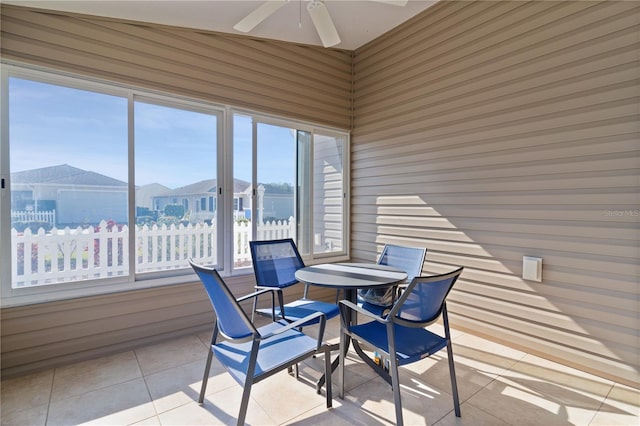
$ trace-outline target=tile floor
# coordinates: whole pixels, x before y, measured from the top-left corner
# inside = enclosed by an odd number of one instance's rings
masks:
[[[85,423],[111,425],[196,425],[235,424],[242,389],[214,361],[204,406],[196,402],[207,352],[208,334],[198,334],[101,358],[1,381],[1,425],[73,425]],[[401,369],[404,420],[407,425],[429,424],[438,426],[461,425],[640,425],[640,390],[632,388],[464,333],[454,331],[454,351],[460,396],[462,417],[454,417],[445,351]],[[334,400],[332,409],[326,410],[324,396],[316,394],[312,383],[323,366],[321,358],[308,360],[302,367],[299,381],[283,372],[255,385],[252,391],[246,423],[257,425],[382,425],[395,423],[391,388],[362,362],[351,356],[346,371],[346,394],[344,400],[338,399],[334,373]],[[337,341],[338,322],[334,318],[327,329],[327,340]]]

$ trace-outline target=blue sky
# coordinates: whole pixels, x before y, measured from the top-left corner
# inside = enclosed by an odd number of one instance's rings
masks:
[[[10,78],[10,160],[12,172],[65,164],[106,175],[127,182],[127,100],[124,98],[14,78]],[[135,130],[136,185],[157,183],[173,188],[216,177],[216,151],[214,142],[217,131],[215,116],[150,104],[137,102],[134,110]],[[261,124],[258,129],[259,141],[259,180],[270,183],[293,182],[295,162],[294,135],[289,129]],[[236,116],[234,126],[234,167],[238,178],[251,181],[251,120],[247,117]]]

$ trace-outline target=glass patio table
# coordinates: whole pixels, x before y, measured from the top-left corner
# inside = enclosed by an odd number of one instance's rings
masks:
[[[391,266],[368,263],[329,263],[309,266],[300,269],[294,274],[297,280],[311,285],[342,290],[344,299],[357,304],[357,290],[360,289],[391,286],[407,280],[407,273]],[[353,347],[357,354],[369,364],[373,363],[355,341]],[[325,379],[323,375],[318,382],[317,391],[323,386]],[[339,356],[332,363],[332,372],[337,368],[339,361]],[[346,321],[350,324],[355,320],[350,314]],[[348,350],[351,341],[347,340],[344,350]]]

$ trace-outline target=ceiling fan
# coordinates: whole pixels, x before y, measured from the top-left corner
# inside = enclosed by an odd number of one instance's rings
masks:
[[[304,0],[308,2],[307,7],[308,12],[324,47],[329,47],[337,45],[341,41],[328,10],[323,0]],[[248,33],[259,24],[291,0],[268,0],[259,6],[236,24],[233,28],[238,31]],[[396,6],[405,6],[409,0],[369,0]]]

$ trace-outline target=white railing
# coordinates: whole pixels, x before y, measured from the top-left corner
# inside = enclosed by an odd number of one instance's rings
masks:
[[[55,210],[51,211],[17,211],[11,210],[11,222],[44,222],[48,223],[52,225],[56,223]]]
[[[21,287],[120,276],[134,272],[129,270],[129,229],[127,225],[121,226],[103,221],[98,227],[53,229],[48,233],[41,227],[36,234],[27,229],[21,233],[11,229],[11,242],[12,280],[13,286]],[[136,226],[136,239],[135,272],[160,271],[188,267],[188,257],[200,262],[211,263],[217,261],[217,228],[213,225],[199,223],[194,225],[170,225]],[[234,229],[234,266],[248,266],[252,263],[249,248],[251,222],[236,222]],[[288,221],[268,222],[258,226],[258,239],[269,239],[286,238],[294,235],[295,223],[292,218]]]

